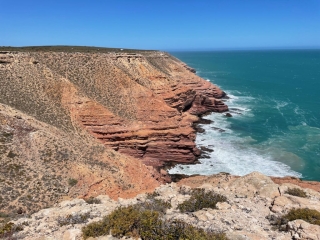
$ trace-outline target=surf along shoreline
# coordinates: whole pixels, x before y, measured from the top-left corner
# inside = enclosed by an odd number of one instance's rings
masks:
[[[305,188],[309,188],[320,192],[320,181],[314,180],[304,180],[301,178],[293,176],[285,176],[281,177],[269,176],[274,182],[278,184],[287,183],[291,183],[299,186]],[[223,114],[226,118],[233,117],[233,108],[228,108],[228,110],[224,112],[217,112],[211,111],[204,114],[198,114],[199,120],[192,125],[195,130],[197,135],[203,133],[206,131],[202,126],[205,125],[210,125],[215,121],[205,118],[205,117],[212,114]],[[192,178],[200,176],[208,176],[224,174],[230,175],[237,178],[242,176],[232,174],[225,172],[219,172],[221,173],[206,175],[198,174],[194,174],[188,175],[190,174],[174,173],[169,173],[170,176],[173,182],[178,182],[183,179]],[[199,159],[210,159],[210,153],[214,152],[214,146],[201,146],[197,145],[201,152],[196,161],[192,165],[200,163]],[[230,98],[226,92],[222,90],[225,95],[220,99],[228,106],[227,100]],[[171,169],[178,164],[173,164],[171,165],[169,164],[165,166],[165,170],[169,171]],[[196,75],[197,72],[196,69],[190,67]],[[186,163],[182,163],[178,165],[191,165]],[[216,128],[218,129],[214,129],[218,131],[223,131],[223,129]]]

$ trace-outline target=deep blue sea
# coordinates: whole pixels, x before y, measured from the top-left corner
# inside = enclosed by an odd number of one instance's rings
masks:
[[[172,52],[173,55],[197,70],[199,76],[219,86],[231,98],[225,101],[234,117],[228,118],[224,114],[214,113],[204,118],[214,120],[212,124],[202,126],[206,131],[197,135],[197,146],[208,146],[214,150],[210,155],[210,159],[200,159],[201,164],[177,166],[169,171],[173,173],[196,174],[206,175],[221,172],[226,172],[237,175],[244,175],[254,171],[258,171],[270,176],[295,176],[307,180],[315,180],[320,181],[320,50],[271,50],[267,51],[229,51],[195,52]]]

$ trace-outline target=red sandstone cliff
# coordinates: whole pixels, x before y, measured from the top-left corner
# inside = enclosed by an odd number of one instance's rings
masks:
[[[68,110],[73,123],[83,128],[106,145],[121,153],[141,159],[145,164],[153,166],[162,166],[165,162],[188,163],[194,162],[200,152],[195,145],[195,131],[191,124],[197,120],[197,115],[212,111],[222,112],[228,109],[219,98],[223,97],[225,93],[209,82],[202,79],[196,75],[183,63],[167,54],[159,52],[145,52],[143,53],[111,53],[105,54],[65,53],[56,53],[30,54],[36,61],[47,66],[52,71],[58,74],[71,84],[70,88],[62,87],[61,102],[64,108]]]
[[[19,207],[24,211],[32,211],[68,197],[107,194],[114,198],[132,196],[140,192],[151,191],[162,181],[169,180],[165,172],[158,173],[143,164],[159,167],[167,163],[190,163],[195,161],[200,152],[195,145],[195,131],[191,125],[198,120],[197,115],[212,111],[222,112],[228,109],[220,99],[226,94],[217,87],[195,75],[193,70],[180,61],[165,53],[154,51],[117,52],[107,51],[86,53],[75,50],[71,52],[38,51],[9,51],[0,53],[0,151],[2,167],[0,171],[0,190],[4,197],[0,197],[0,205],[3,210],[15,212]],[[68,183],[73,178],[77,183],[73,186]]]

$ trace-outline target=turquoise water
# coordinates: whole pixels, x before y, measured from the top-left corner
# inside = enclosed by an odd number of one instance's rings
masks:
[[[320,58],[320,50],[278,50],[276,51],[238,51],[196,52],[173,52],[172,54],[197,70],[198,75],[221,87],[230,97],[226,102],[233,117],[229,119],[222,114],[214,113],[206,117],[214,121],[212,124],[203,126],[207,132],[197,135],[197,145],[202,146],[211,146],[215,151],[209,154],[209,158],[201,159],[201,164],[187,166],[178,166],[172,169],[170,173],[201,174],[212,174],[220,172],[227,172],[239,175],[243,175],[253,171],[258,171],[273,176],[294,176],[309,180],[320,180]]]

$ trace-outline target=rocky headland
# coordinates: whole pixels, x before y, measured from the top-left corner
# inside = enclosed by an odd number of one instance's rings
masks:
[[[166,211],[164,218],[168,219],[177,218],[201,228],[225,233],[229,239],[320,239],[319,227],[300,220],[285,223],[286,232],[274,227],[273,221],[293,208],[308,208],[320,210],[319,199],[320,184],[315,182],[305,182],[292,178],[270,178],[257,173],[242,177],[221,174],[209,177],[197,176],[183,179],[177,183],[170,183],[173,179],[165,170],[166,166],[182,163],[195,163],[203,150],[197,148],[194,142],[200,115],[212,112],[225,112],[229,110],[222,100],[227,95],[215,85],[197,76],[194,69],[165,52],[81,47],[31,47],[27,48],[0,48],[0,224],[10,219],[22,229],[12,237],[30,239],[82,239],[81,228],[91,222],[98,221],[118,207],[146,201],[146,192],[157,191],[157,198],[169,201],[173,207]],[[191,213],[180,213],[176,206],[190,197],[190,187],[212,190],[225,196],[228,201],[217,204],[217,209],[204,209]],[[285,193],[290,187],[303,188],[307,194],[306,198],[293,197]],[[94,196],[101,202],[91,205],[83,200]],[[103,236],[98,239],[115,239],[110,236]],[[61,224],[61,219],[68,220]]]
[[[152,190],[161,183],[170,182],[170,177],[165,171],[160,169],[169,164],[195,162],[201,152],[195,145],[196,132],[193,126],[200,114],[214,111],[223,112],[229,110],[221,99],[226,94],[217,87],[194,74],[194,70],[179,60],[164,52],[76,47],[33,47],[29,48],[0,48],[0,140],[1,168],[0,173],[1,211],[12,214],[19,212],[29,213],[67,198],[80,196],[87,197],[107,193],[111,198],[124,197],[131,197],[141,192]]]

